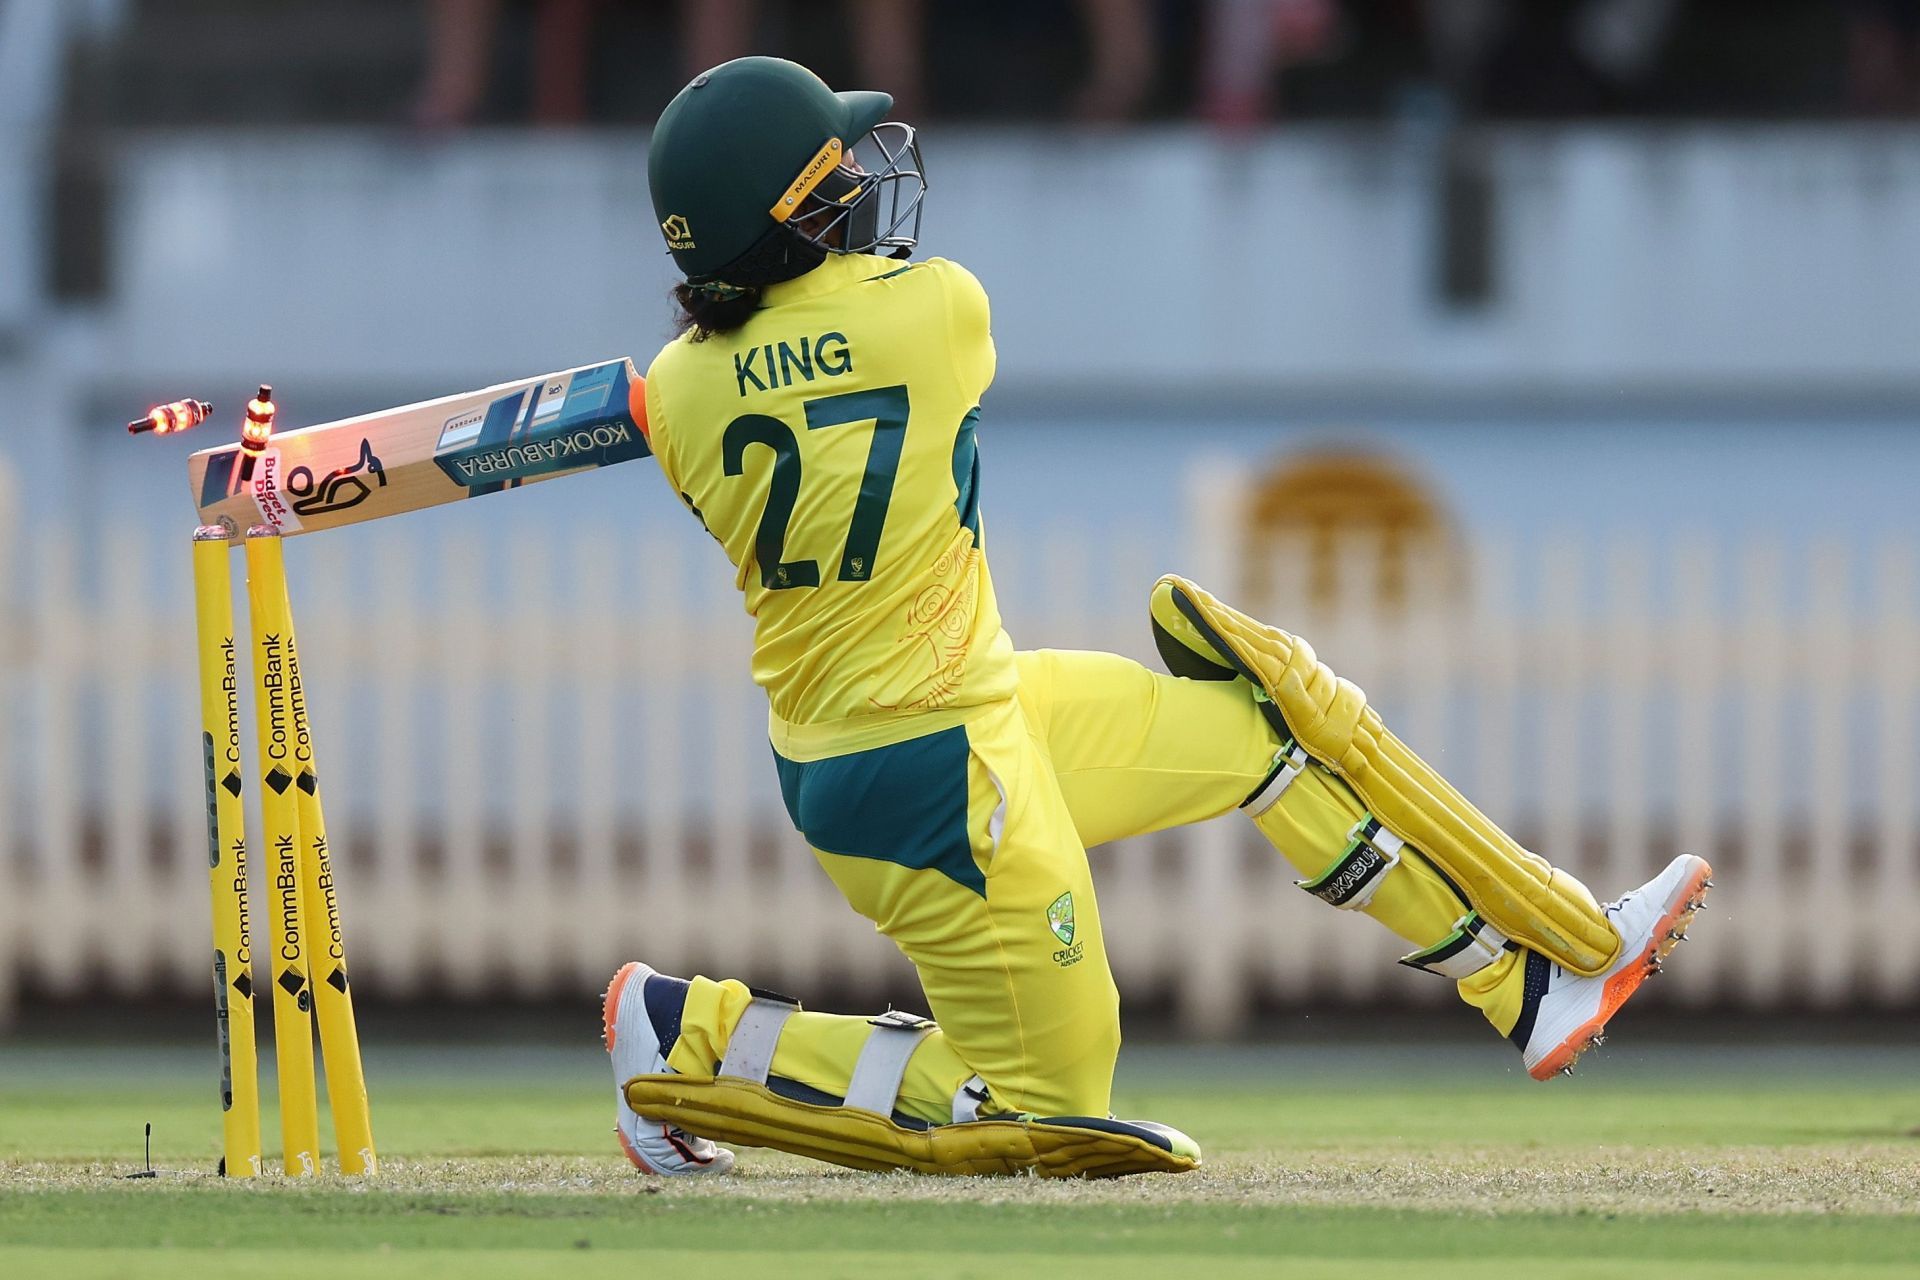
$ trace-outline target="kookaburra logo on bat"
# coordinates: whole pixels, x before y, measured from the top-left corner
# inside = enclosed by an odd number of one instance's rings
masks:
[[[304,465],[293,468],[288,474],[285,484],[286,493],[292,498],[291,507],[297,515],[319,515],[351,509],[367,499],[375,487],[385,487],[387,481],[383,464],[373,453],[370,440],[362,438],[358,459],[349,465],[330,472],[316,484],[313,471]],[[368,485],[367,476],[375,479],[378,485]]]

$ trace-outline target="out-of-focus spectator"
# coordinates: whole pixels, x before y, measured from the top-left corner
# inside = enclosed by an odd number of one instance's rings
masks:
[[[1205,53],[1201,67],[1200,112],[1213,123],[1229,127],[1249,126],[1269,117],[1274,111],[1277,74],[1284,67],[1324,59],[1337,44],[1342,14],[1336,0],[1210,0],[1206,7]]]
[[[924,0],[847,0],[845,8],[861,84],[890,91],[895,100],[895,115],[906,119],[924,115]],[[761,8],[759,0],[680,0],[686,70],[689,77],[730,59],[763,50],[756,48],[753,39]]]
[[[1855,0],[1849,31],[1849,92],[1854,109],[1873,114],[1910,114],[1920,110],[1920,0]]]
[[[1652,67],[1672,26],[1680,0],[1591,0],[1575,11],[1571,24],[1572,42],[1590,66],[1618,85],[1631,85],[1643,79]]]
[[[425,127],[442,127],[469,122],[484,98],[489,78],[492,44],[499,11],[499,0],[428,0],[427,72],[413,110],[415,123]]]
[[[486,108],[503,30],[503,0],[426,0],[429,54],[426,74],[413,111],[415,122],[428,128],[469,124]],[[592,39],[603,0],[522,0],[530,11],[532,36],[531,117],[541,124],[574,124],[588,118]],[[893,92],[900,116],[920,116],[924,107],[923,0],[848,0],[843,7],[860,79]],[[732,58],[759,51],[755,41],[761,6],[758,0],[680,0],[681,50],[687,77]]]
[[[1087,32],[1091,63],[1087,76],[1073,102],[1073,114],[1082,120],[1112,122],[1135,118],[1152,96],[1159,70],[1154,12],[1147,0],[1078,0],[1078,7]]]
[[[447,127],[470,123],[484,104],[489,85],[501,13],[501,0],[429,0],[429,59],[426,79],[414,109],[414,122],[425,127]],[[542,124],[576,124],[586,119],[589,51],[593,17],[600,0],[534,0],[532,118]]]
[[[1521,3],[1516,0],[1426,0],[1424,5],[1435,64],[1467,106],[1502,110],[1562,112],[1592,110],[1629,91],[1651,70],[1671,29],[1681,0],[1579,0],[1573,3]]]
[[[1444,79],[1457,88],[1477,83],[1496,43],[1505,32],[1508,9],[1506,0],[1425,0],[1424,6],[1429,39],[1435,65]]]
[[[1395,108],[1438,98],[1426,90],[1437,75],[1462,111],[1489,117],[1829,113],[1846,100],[1869,112],[1920,113],[1920,0],[1851,0],[1825,5],[1754,5],[1731,0],[1147,0],[839,0],[417,0],[431,43],[425,75],[413,90],[413,114],[423,125],[448,126],[504,115],[562,124],[587,118],[632,125],[648,123],[690,73],[749,52],[777,53],[807,62],[836,83],[866,84],[893,92],[902,118],[923,119],[931,109],[960,118],[1004,120],[1059,118],[1117,122],[1191,114],[1231,127],[1250,127],[1274,118],[1377,118]]]

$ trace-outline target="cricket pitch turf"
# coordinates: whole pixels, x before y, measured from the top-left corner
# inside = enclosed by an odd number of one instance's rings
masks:
[[[1210,1276],[1628,1277],[1920,1276],[1920,1053],[1912,1049],[1640,1049],[1595,1054],[1575,1079],[1536,1086],[1497,1047],[1136,1050],[1125,1053],[1116,1110],[1182,1125],[1207,1148],[1207,1168],[1195,1175],[1090,1183],[944,1180],[838,1171],[770,1153],[747,1152],[738,1176],[709,1182],[643,1179],[628,1168],[610,1140],[611,1080],[590,1048],[369,1048],[368,1073],[384,1168],[378,1180],[226,1181],[211,1176],[219,1144],[210,1051],[33,1042],[0,1046],[0,1275],[185,1277],[241,1273],[403,1277],[730,1275],[1059,1277]],[[141,1125],[153,1122],[155,1179],[126,1180],[141,1164]]]

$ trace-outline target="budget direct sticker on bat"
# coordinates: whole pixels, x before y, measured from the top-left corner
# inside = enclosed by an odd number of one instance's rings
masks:
[[[258,514],[258,520],[249,522],[276,526],[286,532],[299,532],[302,526],[294,505],[288,505],[282,480],[286,466],[282,449],[269,447],[257,460],[250,481],[239,478],[243,456],[238,446],[211,455],[203,478],[199,506],[206,508],[226,499],[244,495]]]
[[[290,533],[301,531],[301,522],[287,501],[284,484],[285,464],[282,450],[268,448],[257,465],[250,486],[253,501],[266,523]]]
[[[434,460],[450,479],[476,493],[492,492],[513,483],[579,469],[605,466],[648,456],[651,450],[627,409],[628,379],[624,360],[578,371],[569,378],[551,378],[528,384],[491,401],[484,409],[471,410],[449,419],[443,424]]]

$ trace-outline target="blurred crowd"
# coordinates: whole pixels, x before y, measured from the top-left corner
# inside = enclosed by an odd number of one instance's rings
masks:
[[[835,81],[883,86],[894,93],[903,116],[1017,117],[1062,115],[1102,122],[1195,116],[1229,127],[1288,117],[1383,115],[1438,92],[1466,113],[1513,117],[1631,114],[1910,114],[1920,111],[1920,0],[424,0],[430,32],[429,59],[412,110],[417,123],[432,128],[508,118],[565,124],[648,115],[690,74],[745,52],[777,52],[809,62]],[[637,94],[627,78],[667,78]],[[668,63],[654,51],[670,43]]]

